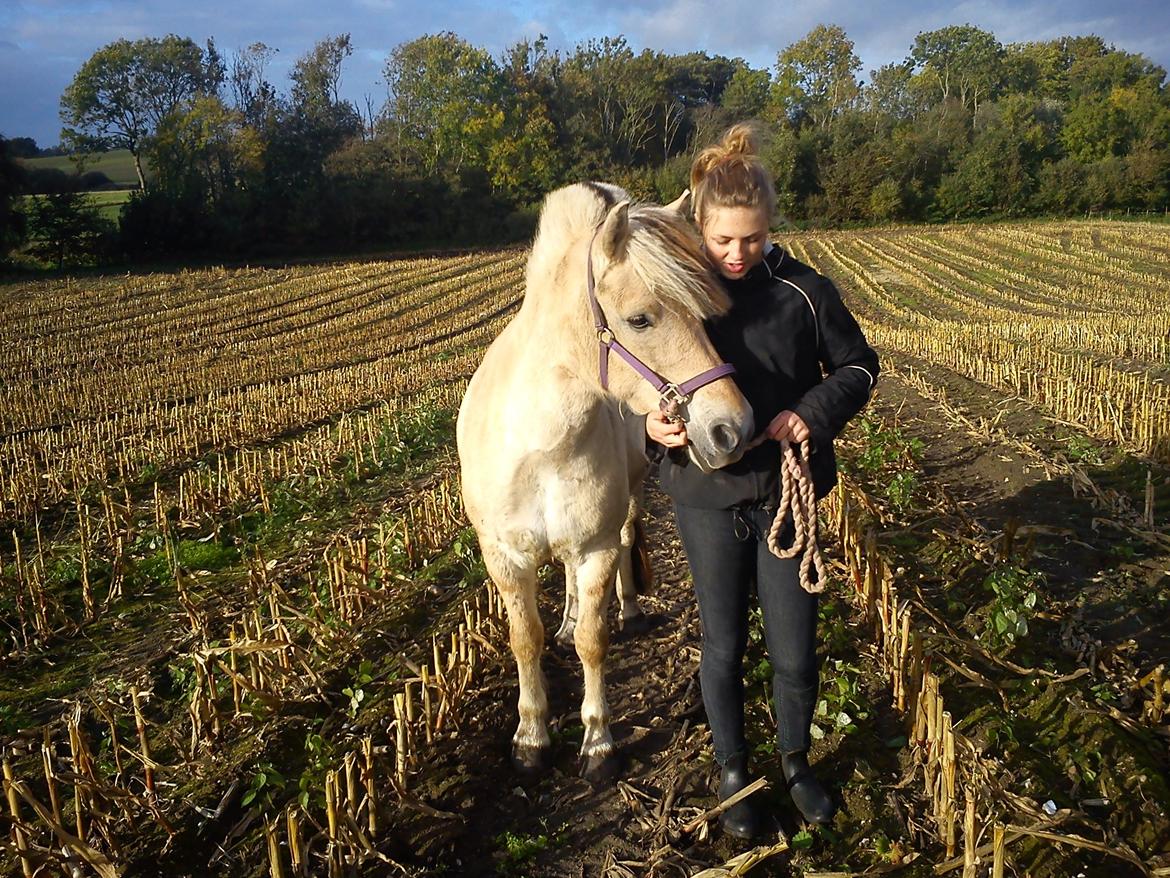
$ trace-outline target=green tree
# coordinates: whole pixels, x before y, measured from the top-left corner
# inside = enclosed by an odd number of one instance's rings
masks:
[[[274,87],[266,78],[266,67],[277,50],[257,41],[245,49],[237,51],[233,57],[229,81],[235,108],[242,113],[247,123],[262,131],[266,129],[272,121],[279,108],[279,101]]]
[[[1003,75],[1003,48],[992,34],[970,25],[959,25],[928,32],[920,32],[917,36],[908,59],[926,83],[930,83],[937,92],[940,101],[945,101],[953,95],[963,107],[969,107],[973,117],[978,110],[979,102],[994,97]]]
[[[488,145],[486,159],[493,189],[514,204],[533,204],[558,183],[563,172],[563,163],[557,145],[558,133],[550,113],[548,99],[552,86],[548,78],[552,61],[547,51],[547,38],[542,35],[535,41],[522,40],[508,49],[503,60],[503,123],[497,135]]]
[[[820,220],[833,224],[862,221],[870,218],[872,192],[890,172],[891,162],[886,150],[887,142],[871,136],[868,117],[861,112],[854,110],[843,115],[834,127],[819,162],[819,183],[823,198]]]
[[[257,185],[263,167],[264,145],[257,131],[245,123],[243,113],[228,107],[215,95],[197,98],[189,107],[177,111],[163,121],[151,143],[150,156],[157,173],[157,184],[163,191],[196,195],[213,212],[228,194]]]
[[[722,95],[721,105],[733,118],[748,119],[760,117],[768,103],[772,82],[770,73],[767,69],[757,70],[745,65],[736,70]]]
[[[817,127],[824,128],[858,98],[861,90],[855,75],[861,68],[861,63],[854,51],[854,45],[840,26],[818,25],[803,39],[787,47],[778,56],[774,97],[789,118],[797,121],[806,118]]]
[[[34,138],[26,137],[17,137],[7,140],[8,150],[11,155],[17,158],[32,158],[36,157],[41,153]]]
[[[1128,188],[1132,195],[1133,207],[1141,209],[1164,209],[1170,202],[1170,149],[1166,149],[1165,139],[1159,144],[1149,143],[1140,145],[1130,152],[1126,159],[1126,169]]]
[[[918,115],[923,108],[912,87],[912,72],[909,65],[892,63],[870,72],[870,83],[863,90],[863,103],[873,122],[874,133],[898,123],[909,121]]]
[[[604,175],[613,166],[632,162],[628,143],[623,138],[623,129],[628,132],[632,127],[624,119],[627,107],[653,103],[643,90],[637,89],[626,95],[631,83],[631,71],[635,55],[623,36],[605,37],[581,43],[565,61],[560,77],[566,132],[576,154],[576,174],[580,176]]]
[[[1086,170],[1083,164],[1071,158],[1064,158],[1059,160],[1042,164],[1037,174],[1035,190],[1032,201],[1033,206],[1041,212],[1060,216],[1078,213],[1087,209],[1086,190]]]
[[[361,130],[360,114],[354,106],[340,97],[340,84],[343,61],[353,53],[349,33],[320,40],[304,55],[296,61],[292,73],[292,108],[309,122],[312,127],[319,131],[343,136]]]
[[[1034,185],[1021,152],[1021,144],[1007,125],[993,125],[980,132],[970,149],[962,157],[953,173],[944,176],[936,192],[935,209],[940,217],[950,219],[995,215],[1016,215],[1024,211]]]
[[[501,90],[501,72],[489,53],[468,43],[451,32],[425,36],[400,44],[391,52],[383,71],[389,90],[389,99],[383,110],[381,127],[395,142],[400,161],[407,166],[415,154],[429,173],[441,167],[456,174],[465,163],[484,167],[491,142],[503,126],[504,118],[499,105]]]
[[[146,185],[141,163],[142,151],[163,120],[198,96],[216,93],[223,82],[224,71],[222,59],[211,42],[203,49],[189,39],[169,35],[161,39],[149,38],[132,41],[121,39],[98,50],[83,64],[61,98],[61,114],[64,140],[79,150],[126,148],[133,155],[141,189]]]
[[[1063,95],[1067,88],[1067,58],[1059,40],[1009,44],[1005,46],[1002,61],[1002,86],[1006,92],[1029,94],[1046,97],[1058,97]]]
[[[1061,139],[1066,153],[1078,161],[1087,164],[1111,156],[1122,154],[1131,136],[1127,117],[1123,109],[1107,99],[1085,97],[1078,101],[1065,113]]]
[[[31,253],[61,268],[67,263],[90,261],[100,254],[113,231],[113,225],[101,217],[96,208],[89,203],[84,193],[77,190],[49,195],[31,196],[28,220]]]
[[[20,194],[24,185],[24,170],[11,149],[12,142],[0,136],[0,262],[4,261],[10,252],[24,239],[25,229],[25,216],[19,208]]]

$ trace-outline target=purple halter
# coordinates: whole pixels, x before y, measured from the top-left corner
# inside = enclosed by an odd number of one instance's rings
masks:
[[[661,406],[672,413],[687,402],[695,391],[723,377],[735,373],[735,367],[728,363],[722,363],[695,376],[680,384],[668,382],[647,366],[617,340],[607,323],[596,296],[591,254],[597,231],[596,229],[587,252],[587,290],[599,343],[599,372],[602,389],[608,390],[608,355],[611,350],[616,353],[641,376],[656,388],[661,397]]]

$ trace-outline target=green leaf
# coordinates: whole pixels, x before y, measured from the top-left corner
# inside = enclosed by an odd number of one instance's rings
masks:
[[[808,850],[814,845],[814,837],[808,830],[801,830],[792,836],[789,842],[791,847],[796,850]]]

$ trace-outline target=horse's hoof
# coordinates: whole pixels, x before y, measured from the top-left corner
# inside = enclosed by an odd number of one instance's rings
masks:
[[[551,765],[551,747],[535,747],[513,744],[511,758],[513,768],[520,774],[527,777],[531,777],[545,773]]]
[[[620,631],[623,637],[638,637],[646,634],[651,630],[652,626],[651,620],[647,614],[641,612],[636,615],[628,618],[622,619],[620,625]]]
[[[594,787],[603,787],[612,785],[620,775],[621,761],[620,756],[616,750],[611,750],[603,755],[587,757],[581,757],[581,766],[580,775]]]

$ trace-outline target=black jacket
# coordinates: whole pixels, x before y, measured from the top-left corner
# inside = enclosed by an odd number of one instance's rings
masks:
[[[729,313],[706,322],[707,332],[719,354],[738,369],[733,378],[753,409],[757,435],[782,411],[789,408],[802,418],[810,430],[810,468],[818,500],[838,482],[833,439],[867,402],[879,372],[878,359],[833,283],[774,244],[762,262],[740,280],[722,279],[733,303]],[[659,471],[660,486],[680,505],[723,509],[744,504],[779,502],[779,444],[768,440],[728,467],[705,474],[692,464],[683,449],[673,449],[661,459]],[[650,441],[650,458],[658,457],[663,449]]]

